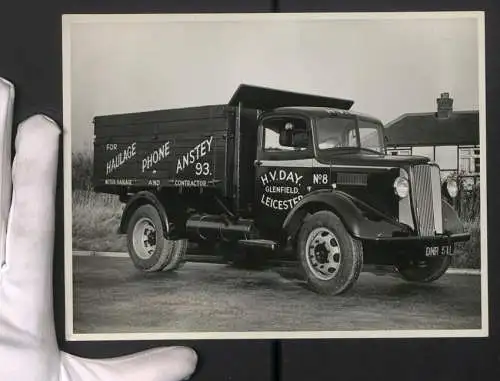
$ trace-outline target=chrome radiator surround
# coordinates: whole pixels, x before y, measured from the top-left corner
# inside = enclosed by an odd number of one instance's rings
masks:
[[[411,202],[416,229],[419,235],[424,236],[432,236],[443,233],[442,205],[441,196],[440,169],[436,164],[423,164],[410,167],[410,194]]]

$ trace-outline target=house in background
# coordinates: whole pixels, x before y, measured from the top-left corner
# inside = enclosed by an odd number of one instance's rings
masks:
[[[407,113],[388,123],[385,127],[386,142],[388,154],[393,155],[419,155],[428,157],[440,166],[443,178],[455,174],[461,177],[466,188],[479,182],[480,167],[479,126],[479,111],[453,111],[453,100],[448,93],[443,93],[437,100],[437,111],[425,113]]]

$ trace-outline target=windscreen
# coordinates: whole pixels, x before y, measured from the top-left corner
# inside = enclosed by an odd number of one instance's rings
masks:
[[[318,120],[316,133],[318,148],[321,150],[332,150],[346,148],[359,148],[383,153],[383,141],[379,125],[373,122],[361,119],[357,119],[353,117],[331,117]]]
[[[360,147],[372,150],[383,153],[384,149],[383,144],[383,139],[381,131],[381,126],[373,122],[361,119],[358,122],[358,127],[360,142]]]

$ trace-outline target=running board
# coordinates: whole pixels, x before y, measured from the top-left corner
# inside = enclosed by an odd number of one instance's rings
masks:
[[[239,240],[238,243],[241,246],[256,248],[268,249],[273,251],[277,249],[278,245],[278,243],[274,241],[261,239],[247,239],[243,240]]]

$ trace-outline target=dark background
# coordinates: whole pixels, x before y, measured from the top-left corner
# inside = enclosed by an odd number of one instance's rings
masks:
[[[56,325],[62,349],[75,354],[94,358],[121,355],[160,345],[184,344],[194,347],[200,356],[200,364],[193,380],[328,380],[338,378],[348,380],[375,379],[434,380],[500,380],[500,346],[497,308],[494,303],[498,297],[500,278],[495,276],[500,264],[498,257],[499,243],[495,233],[495,217],[499,208],[497,179],[489,174],[500,162],[495,146],[499,141],[499,112],[496,103],[499,98],[500,34],[498,26],[500,19],[497,1],[434,0],[382,0],[375,2],[367,0],[336,1],[320,0],[254,0],[250,2],[223,0],[185,0],[181,2],[153,0],[49,0],[41,2],[24,0],[4,1],[0,4],[0,75],[16,85],[16,124],[32,114],[43,112],[62,125],[62,84],[61,15],[65,13],[120,13],[287,12],[326,11],[331,12],[436,11],[485,10],[486,14],[487,123],[488,211],[489,240],[488,245],[490,338],[486,339],[376,339],[250,341],[238,340],[167,342],[64,342],[63,206],[62,179],[62,154],[60,158],[57,201],[56,237],[54,281]]]

